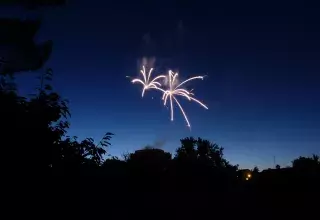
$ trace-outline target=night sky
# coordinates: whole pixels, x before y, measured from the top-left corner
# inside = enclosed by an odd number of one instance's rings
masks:
[[[43,24],[36,40],[41,41],[52,39],[54,43],[53,53],[46,66],[54,69],[54,88],[69,100],[72,115],[69,135],[76,135],[80,138],[92,137],[98,141],[106,131],[115,133],[110,150],[111,155],[121,156],[123,152],[136,150],[147,145],[155,145],[172,153],[179,145],[179,139],[189,136],[206,138],[224,147],[227,160],[244,168],[251,168],[255,165],[264,168],[273,166],[275,155],[276,163],[286,167],[294,157],[320,152],[320,17],[320,8],[302,1],[298,4],[293,1],[274,4],[269,1],[255,1],[247,4],[242,1],[223,1],[219,3],[201,4],[197,1],[185,1],[181,4],[175,4],[170,1],[146,1],[140,5],[139,1],[131,1],[69,0],[68,5],[62,8],[48,9],[37,12],[27,12],[17,8],[7,8],[0,11],[2,16],[35,17],[39,15],[43,16]],[[138,76],[138,64],[144,56],[156,56],[155,68],[159,72],[171,69],[178,70],[182,79],[196,75],[208,75],[204,81],[197,81],[187,84],[189,89],[193,88],[197,97],[208,105],[209,110],[205,110],[195,103],[180,101],[188,115],[192,128],[190,132],[178,109],[175,110],[175,120],[170,122],[170,111],[164,107],[159,92],[150,91],[141,99],[141,86],[131,84],[126,76]],[[35,78],[38,73],[23,73],[17,78],[23,94],[31,94],[38,83]]]

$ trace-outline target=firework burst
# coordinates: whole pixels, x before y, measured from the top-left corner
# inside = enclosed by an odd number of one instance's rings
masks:
[[[143,79],[136,78],[131,81],[133,83],[139,83],[143,85],[142,93],[142,97],[143,97],[146,90],[151,89],[155,89],[159,90],[163,92],[165,92],[164,90],[160,88],[161,86],[161,82],[160,84],[159,79],[163,78],[167,78],[166,77],[165,75],[160,75],[151,80],[150,80],[153,69],[153,68],[150,69],[147,75],[146,72],[145,66],[142,66],[142,70],[140,70],[141,75],[142,73]]]
[[[190,81],[197,79],[203,79],[205,76],[198,76],[192,77],[184,81],[179,84],[178,79],[178,73],[175,73],[169,69],[168,76],[164,75],[160,75],[150,80],[153,69],[152,67],[147,74],[145,66],[142,66],[140,73],[142,74],[142,78],[136,78],[131,81],[133,83],[139,83],[143,85],[142,94],[142,98],[146,90],[151,89],[155,89],[161,91],[163,94],[162,99],[166,107],[168,100],[170,104],[170,109],[171,121],[175,120],[174,119],[174,103],[176,103],[180,110],[186,122],[188,127],[191,127],[190,123],[186,114],[183,108],[178,100],[176,96],[181,96],[189,100],[189,101],[193,101],[197,103],[206,109],[208,109],[208,107],[200,101],[194,97],[192,90],[189,91],[185,89],[181,88],[181,86]],[[162,78],[167,80],[168,84],[166,89],[161,88],[163,85],[158,81]]]
[[[191,127],[190,123],[186,114],[183,108],[180,103],[175,96],[182,96],[186,98],[190,101],[193,101],[199,104],[206,109],[208,109],[208,107],[200,101],[193,97],[195,95],[190,91],[181,88],[182,85],[190,81],[197,79],[201,79],[205,78],[202,76],[198,76],[192,77],[182,82],[176,86],[174,85],[178,84],[176,82],[178,75],[178,73],[174,73],[173,71],[169,70],[168,77],[169,84],[169,88],[163,92],[162,100],[164,101],[164,105],[168,104],[167,103],[168,98],[170,103],[171,120],[172,122],[174,118],[173,113],[173,102],[175,102],[178,106],[180,110],[184,117],[188,127]]]

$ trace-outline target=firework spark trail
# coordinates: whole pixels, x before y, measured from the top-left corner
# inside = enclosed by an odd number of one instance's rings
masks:
[[[173,113],[174,115],[173,108],[174,108],[173,103],[174,102],[177,104],[180,110],[184,117],[188,127],[191,127],[190,123],[186,114],[183,108],[178,100],[175,96],[182,96],[186,98],[190,101],[194,101],[206,109],[208,109],[208,107],[200,101],[192,96],[194,96],[194,94],[190,92],[194,90],[192,89],[189,91],[185,89],[179,88],[184,84],[190,81],[197,79],[203,79],[203,76],[198,76],[192,77],[182,82],[176,86],[176,80],[178,76],[178,73],[174,73],[173,71],[169,70],[168,74],[169,88],[165,90],[161,88],[162,84],[156,80],[167,77],[164,75],[160,75],[156,77],[150,81],[151,76],[153,69],[152,67],[149,71],[147,75],[145,67],[144,65],[141,71],[139,72],[143,75],[143,79],[136,78],[131,81],[133,83],[139,83],[143,85],[142,96],[143,97],[146,90],[151,89],[155,89],[163,92],[162,100],[164,101],[164,105],[166,105],[169,98],[171,117],[172,122],[174,118]]]
[[[199,79],[203,79],[203,76],[198,76],[190,78],[184,81],[178,85],[174,86],[176,78],[178,77],[178,73],[175,73],[170,70],[168,75],[169,79],[169,89],[165,91],[164,92],[162,98],[164,101],[164,105],[166,105],[169,96],[170,103],[171,119],[172,122],[173,120],[173,100],[175,101],[183,115],[187,123],[187,127],[191,127],[190,123],[186,114],[183,108],[175,96],[176,95],[182,96],[186,98],[190,101],[193,101],[199,104],[206,109],[208,109],[208,107],[204,104],[198,100],[192,97],[194,94],[187,90],[179,88],[179,87],[188,82],[192,80]]]
[[[162,78],[166,78],[166,76],[164,75],[160,75],[156,77],[150,82],[151,72],[152,74],[153,68],[150,69],[147,76],[146,72],[145,67],[144,65],[141,71],[140,69],[140,73],[142,74],[143,78],[143,80],[142,80],[138,78],[134,79],[130,82],[135,83],[137,82],[142,84],[143,85],[142,96],[143,97],[146,90],[149,89],[155,89],[159,90],[163,92],[165,92],[164,90],[159,87],[161,87],[161,83],[156,80],[158,80]]]

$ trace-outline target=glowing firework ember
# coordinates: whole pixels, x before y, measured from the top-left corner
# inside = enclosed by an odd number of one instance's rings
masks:
[[[190,124],[187,116],[181,105],[175,96],[182,96],[186,98],[190,101],[192,101],[196,102],[206,109],[208,109],[208,107],[204,104],[198,100],[191,96],[195,95],[189,91],[185,89],[180,88],[181,86],[189,81],[197,79],[203,79],[203,76],[198,76],[192,77],[175,86],[178,73],[175,73],[170,70],[169,71],[168,77],[169,83],[169,89],[165,91],[164,92],[162,98],[164,100],[164,104],[165,106],[169,97],[170,102],[171,120],[172,122],[173,120],[173,101],[175,101],[182,113],[187,123],[187,126],[190,127]]]
[[[142,84],[143,85],[142,96],[143,97],[146,90],[149,89],[156,89],[161,91],[164,92],[164,90],[159,87],[161,87],[161,83],[156,80],[158,80],[162,78],[166,78],[166,76],[164,75],[160,75],[156,77],[152,80],[150,81],[151,74],[153,70],[153,68],[150,69],[147,76],[146,72],[145,67],[144,65],[141,71],[140,69],[140,73],[142,74],[143,78],[143,80],[142,80],[138,78],[134,79],[130,82],[135,83],[137,82]]]

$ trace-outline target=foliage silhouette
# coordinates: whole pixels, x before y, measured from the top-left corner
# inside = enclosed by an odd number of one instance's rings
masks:
[[[202,184],[202,190],[208,189],[209,186],[215,185],[221,187],[227,187],[228,183],[233,184],[237,179],[237,175],[238,165],[231,165],[224,157],[223,151],[224,149],[216,144],[209,141],[200,138],[196,139],[192,137],[188,137],[180,140],[181,144],[181,147],[177,148],[176,153],[173,160],[173,164],[170,172],[172,176],[179,176],[178,180],[179,184],[184,183],[186,188],[193,188],[198,186]],[[188,187],[185,183],[188,182]]]
[[[135,152],[128,155],[127,160],[128,165],[130,168],[131,172],[136,174],[137,175],[141,176],[142,175],[149,179],[153,178],[156,176],[160,177],[167,170],[170,165],[171,160],[172,158],[171,154],[161,149],[159,149],[148,147],[146,147],[140,150],[136,150]]]
[[[238,165],[234,166],[229,163],[224,157],[223,151],[224,149],[216,144],[204,139],[198,138],[197,140],[192,137],[180,139],[181,143],[181,147],[176,150],[176,153],[174,159],[183,161],[196,162],[212,167],[217,168],[227,168],[234,169],[235,172],[238,168]]]
[[[40,28],[41,22],[40,20],[23,20],[12,18],[0,18],[0,27],[2,32],[7,34],[2,34],[0,37],[0,46],[6,46],[1,48],[7,48],[1,50],[0,53],[1,60],[0,61],[1,66],[0,70],[0,74],[4,75],[7,74],[13,74],[19,72],[36,70],[40,69],[49,58],[52,52],[53,42],[50,40],[47,41],[38,45],[34,42],[33,38]]]
[[[255,166],[252,171],[254,173],[259,173],[260,170],[259,169],[257,166]]]
[[[312,157],[304,157],[300,156],[300,157],[295,159],[292,161],[292,165],[293,169],[298,170],[296,171],[309,172],[315,172],[320,170],[320,163],[319,156],[315,154],[313,154]]]
[[[53,89],[49,83],[52,79],[52,69],[49,69],[39,77],[40,84],[36,89],[37,93],[31,95],[31,98],[20,97],[13,85],[7,86],[5,81],[0,91],[0,97],[2,106],[1,110],[3,130],[2,135],[3,144],[7,154],[15,157],[15,164],[23,164],[23,167],[29,169],[31,165],[35,169],[44,169],[53,171],[72,170],[88,166],[99,167],[103,162],[103,157],[106,153],[106,149],[110,146],[110,140],[113,134],[108,132],[104,136],[96,146],[92,138],[88,138],[79,142],[76,138],[65,137],[69,126],[68,117],[70,117],[70,113],[67,106],[68,102],[60,97],[60,95],[52,91]]]

